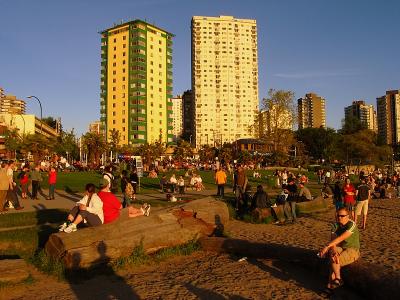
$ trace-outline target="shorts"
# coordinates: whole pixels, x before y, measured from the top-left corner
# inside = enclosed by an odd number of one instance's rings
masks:
[[[341,267],[348,265],[356,261],[360,256],[360,254],[359,249],[351,248],[344,249],[340,247],[336,247],[336,250],[339,255],[339,263]]]
[[[362,200],[364,201],[359,201],[357,202],[355,210],[356,210],[356,214],[357,216],[362,214],[363,215],[367,215],[368,211],[368,201],[370,200]]]

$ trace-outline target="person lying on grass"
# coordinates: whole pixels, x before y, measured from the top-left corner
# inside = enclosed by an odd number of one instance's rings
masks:
[[[319,253],[319,257],[328,257],[330,261],[330,269],[329,282],[327,288],[331,290],[341,286],[343,282],[340,271],[341,267],[348,265],[356,261],[360,256],[360,250],[359,232],[356,223],[349,218],[349,211],[345,208],[341,208],[337,210],[337,222],[333,224],[331,236],[331,242],[322,249]]]
[[[66,221],[60,226],[59,231],[63,231],[69,233],[77,231],[77,225],[81,223],[82,221],[89,226],[98,226],[104,223],[103,207],[103,203],[99,197],[95,192],[95,184],[90,183],[85,186],[85,196],[79,201],[76,204],[69,214]]]

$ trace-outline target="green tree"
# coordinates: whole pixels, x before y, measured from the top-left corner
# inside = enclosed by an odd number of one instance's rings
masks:
[[[103,135],[97,133],[87,132],[82,138],[82,142],[84,149],[88,154],[88,159],[91,164],[98,165],[100,164],[100,160],[101,156],[107,149],[107,144]]]
[[[76,136],[74,132],[74,128],[70,132],[61,131],[59,136],[57,139],[57,143],[54,150],[57,154],[64,156],[68,153],[69,157],[70,157],[76,160],[79,158],[79,145],[78,147]]]
[[[35,163],[42,159],[46,156],[48,156],[53,153],[56,143],[56,138],[48,138],[40,134],[28,134],[23,138],[21,148],[21,152],[27,156],[30,152],[33,157]]]
[[[9,153],[8,156],[11,157],[17,152],[21,150],[21,144],[22,140],[20,135],[18,133],[18,128],[10,129],[7,128],[4,133],[4,144],[7,151]]]
[[[330,128],[320,128],[306,128],[298,130],[295,135],[297,140],[301,142],[304,147],[305,152],[314,159],[325,159],[328,161],[332,161],[341,154],[338,154],[339,144],[341,140],[341,136],[334,129]]]
[[[114,128],[110,130],[109,131],[110,135],[110,139],[109,146],[110,150],[114,152],[112,153],[117,153],[119,150],[119,146],[121,138],[121,135],[119,131]]]
[[[367,126],[360,121],[357,117],[353,116],[347,116],[349,117],[345,118],[343,126],[340,132],[343,134],[352,134],[362,130],[367,129]]]
[[[296,111],[294,101],[294,93],[290,91],[269,89],[268,96],[262,100],[261,108],[265,113],[257,115],[253,128],[254,128],[253,133],[256,133],[256,136],[261,139],[272,145],[273,152],[287,152],[289,147],[295,142],[292,129],[294,125],[296,117]]]
[[[176,149],[175,147],[174,158],[178,160],[178,161],[182,161],[184,160],[188,157],[192,157],[193,155],[193,149],[189,142],[188,142],[184,140],[180,140],[178,143]]]
[[[201,161],[213,161],[216,155],[216,149],[208,145],[202,145],[198,152],[199,157]]]

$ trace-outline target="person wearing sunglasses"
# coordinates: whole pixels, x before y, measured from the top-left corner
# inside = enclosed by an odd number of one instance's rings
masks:
[[[343,285],[343,282],[340,271],[341,267],[348,265],[356,261],[360,256],[360,250],[359,232],[356,223],[349,218],[349,211],[345,208],[340,208],[337,212],[337,222],[332,225],[331,240],[318,254],[321,258],[328,257],[330,262],[330,272],[328,285],[328,289],[332,290]]]

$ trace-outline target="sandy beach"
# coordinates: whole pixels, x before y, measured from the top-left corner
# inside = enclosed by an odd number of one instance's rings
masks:
[[[236,257],[225,254],[219,254],[199,251],[191,255],[173,258],[161,263],[129,268],[107,276],[100,276],[78,284],[58,281],[52,277],[34,273],[35,281],[31,284],[2,290],[0,299],[322,299],[326,298],[321,292],[325,284],[326,279],[297,266],[277,260],[259,259],[252,258],[239,262],[240,257]],[[316,251],[328,241],[330,234],[330,224],[335,216],[332,209],[331,211],[300,218],[297,224],[283,226],[245,223],[238,221],[232,221],[225,226],[225,231],[230,237],[265,243],[271,242],[311,249]],[[374,200],[370,203],[369,217],[366,230],[361,230],[361,254],[363,259],[396,270],[400,270],[400,199]],[[331,299],[362,299],[356,292],[344,286]]]

